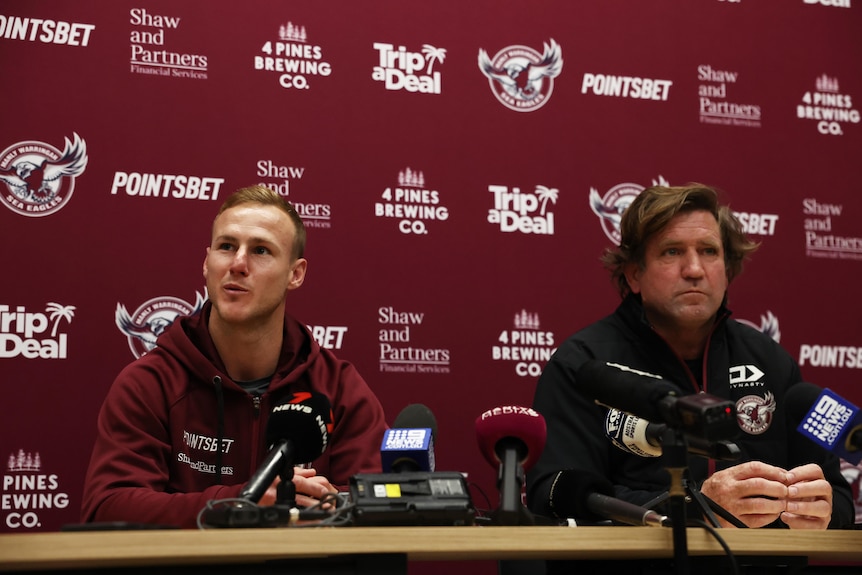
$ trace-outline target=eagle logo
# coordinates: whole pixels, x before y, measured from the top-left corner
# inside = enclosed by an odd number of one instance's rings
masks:
[[[529,47],[517,45],[504,48],[491,59],[485,49],[480,49],[478,55],[478,67],[489,80],[489,84],[494,94],[501,103],[512,110],[523,112],[533,111],[543,106],[551,95],[553,88],[553,79],[560,75],[563,63],[560,46],[551,38],[549,43],[544,43],[544,51],[541,55],[535,50]]]
[[[761,315],[759,326],[750,320],[740,319],[738,321],[755,329],[772,338],[775,342],[780,343],[780,339],[781,335],[779,327],[779,323],[777,317],[770,311],[768,309],[766,313]]]
[[[737,420],[741,429],[752,435],[759,435],[766,431],[771,425],[774,412],[777,406],[774,396],[771,392],[767,392],[764,398],[757,395],[751,395],[745,396],[739,399],[736,404],[737,414]]]
[[[85,141],[75,132],[71,141],[66,137],[63,152],[45,142],[31,141],[20,142],[4,150],[0,156],[0,179],[10,193],[2,195],[2,201],[12,210],[22,215],[33,217],[45,216],[54,213],[63,207],[73,195],[75,178],[83,173],[87,165],[88,159]]]
[[[130,349],[137,359],[156,347],[158,337],[172,324],[177,317],[191,315],[199,311],[203,306],[206,300],[206,296],[196,292],[196,299],[194,306],[176,297],[164,296],[151,299],[140,306],[131,315],[123,304],[118,303],[115,313],[115,322],[119,330],[127,336]]]
[[[644,186],[633,183],[622,183],[616,185],[601,196],[596,188],[590,188],[589,203],[593,213],[599,217],[603,229],[606,235],[615,245],[619,245],[621,238],[620,225],[623,213],[637,196],[644,190]],[[660,174],[658,179],[652,181],[652,186],[669,186],[668,182]]]

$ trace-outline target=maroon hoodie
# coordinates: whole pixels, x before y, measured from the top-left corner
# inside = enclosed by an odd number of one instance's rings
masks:
[[[271,407],[296,392],[312,391],[326,395],[332,406],[333,426],[326,451],[311,464],[337,488],[345,489],[351,476],[358,473],[377,473],[381,471],[379,449],[386,424],[382,405],[354,367],[319,346],[305,327],[290,316],[285,315],[285,336],[281,357],[267,392],[256,399],[229,378],[207,330],[211,305],[208,301],[200,313],[178,319],[159,337],[157,347],[122,370],[108,392],[97,420],[97,435],[84,487],[82,521],[124,521],[195,527],[198,513],[212,500],[236,497],[267,454],[264,435]],[[219,459],[221,467],[220,480],[217,473]],[[219,437],[223,448],[218,454]]]

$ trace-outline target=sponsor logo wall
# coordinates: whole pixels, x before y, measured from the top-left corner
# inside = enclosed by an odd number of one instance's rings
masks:
[[[2,379],[0,531],[51,531],[78,520],[81,489],[102,397],[121,368],[150,350],[166,325],[204,304],[201,268],[217,206],[236,188],[263,182],[294,203],[308,226],[308,280],[288,297],[288,307],[322,344],[356,365],[383,403],[390,421],[410,402],[429,405],[438,420],[437,468],[463,471],[494,500],[496,476],[471,440],[476,416],[499,405],[530,405],[537,378],[554,349],[574,331],[611,312],[619,297],[598,260],[603,248],[619,240],[619,214],[648,185],[701,182],[721,188],[747,232],[762,245],[729,291],[735,317],[772,336],[799,361],[804,378],[862,404],[862,307],[854,293],[862,273],[862,184],[859,179],[862,11],[855,1],[800,0],[767,6],[750,0],[702,2],[672,17],[657,2],[554,1],[533,5],[488,0],[466,3],[445,0],[424,7],[374,0],[375,10],[342,0],[303,5],[194,0],[170,5],[155,1],[70,3],[8,0],[0,8],[3,126],[0,136],[0,226],[6,246],[4,283],[0,293],[0,372]],[[741,410],[754,423],[775,408],[775,398],[762,395],[751,372],[740,365],[737,384],[747,387]]]

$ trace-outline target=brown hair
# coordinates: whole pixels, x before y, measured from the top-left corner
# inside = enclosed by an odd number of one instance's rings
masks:
[[[759,243],[751,241],[747,238],[741,225],[728,206],[719,204],[718,192],[712,188],[701,184],[693,183],[686,186],[673,187],[655,186],[645,189],[636,197],[623,214],[620,226],[621,240],[619,247],[606,249],[601,258],[602,263],[610,271],[612,281],[616,283],[621,296],[625,297],[630,291],[624,272],[625,266],[632,261],[643,267],[646,243],[650,236],[660,231],[679,213],[700,210],[708,211],[717,219],[722,239],[727,277],[729,282],[742,272],[744,260],[759,247]]]
[[[293,247],[291,256],[295,260],[303,257],[306,243],[306,231],[301,218],[293,206],[274,191],[262,185],[255,185],[248,187],[240,188],[226,199],[217,213],[216,218],[228,209],[247,203],[254,203],[266,206],[273,206],[285,212],[290,218],[296,229]]]

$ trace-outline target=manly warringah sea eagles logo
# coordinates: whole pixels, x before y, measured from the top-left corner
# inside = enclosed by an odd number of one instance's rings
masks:
[[[780,343],[780,339],[781,335],[779,327],[779,323],[777,318],[771,311],[767,310],[765,314],[761,315],[761,323],[758,325],[751,321],[743,319],[737,320],[741,323],[746,324],[772,338],[775,342]]]
[[[631,183],[620,183],[611,188],[602,197],[596,188],[590,188],[589,201],[592,211],[599,217],[603,230],[607,236],[615,245],[619,245],[621,240],[620,225],[623,212],[645,188],[639,184]],[[669,186],[668,182],[660,175],[657,180],[652,181],[652,186]]]
[[[747,433],[753,435],[759,435],[766,431],[770,426],[772,422],[772,417],[777,405],[774,396],[771,392],[767,392],[764,398],[757,395],[751,395],[745,396],[739,399],[736,404],[737,414],[737,420],[741,429]]]
[[[561,72],[563,63],[560,46],[551,38],[550,44],[546,43],[542,54],[527,46],[515,45],[504,48],[491,59],[483,48],[479,50],[478,65],[483,74],[488,77],[490,86],[494,94],[501,103],[512,110],[523,112],[533,111],[543,106],[549,98],[553,90],[553,81]]]
[[[197,292],[194,306],[178,298],[169,296],[163,296],[151,299],[141,305],[130,315],[123,304],[118,303],[115,314],[115,322],[120,331],[127,336],[130,349],[137,359],[155,348],[157,338],[180,316],[192,315],[203,307],[206,297]]]
[[[74,190],[75,178],[83,173],[88,161],[85,141],[74,132],[72,141],[65,137],[65,146],[62,152],[49,144],[38,141],[27,141],[19,142],[5,149],[0,155],[0,179],[7,187],[0,199],[9,209],[24,216],[35,217],[45,216],[59,211],[70,199]]]

